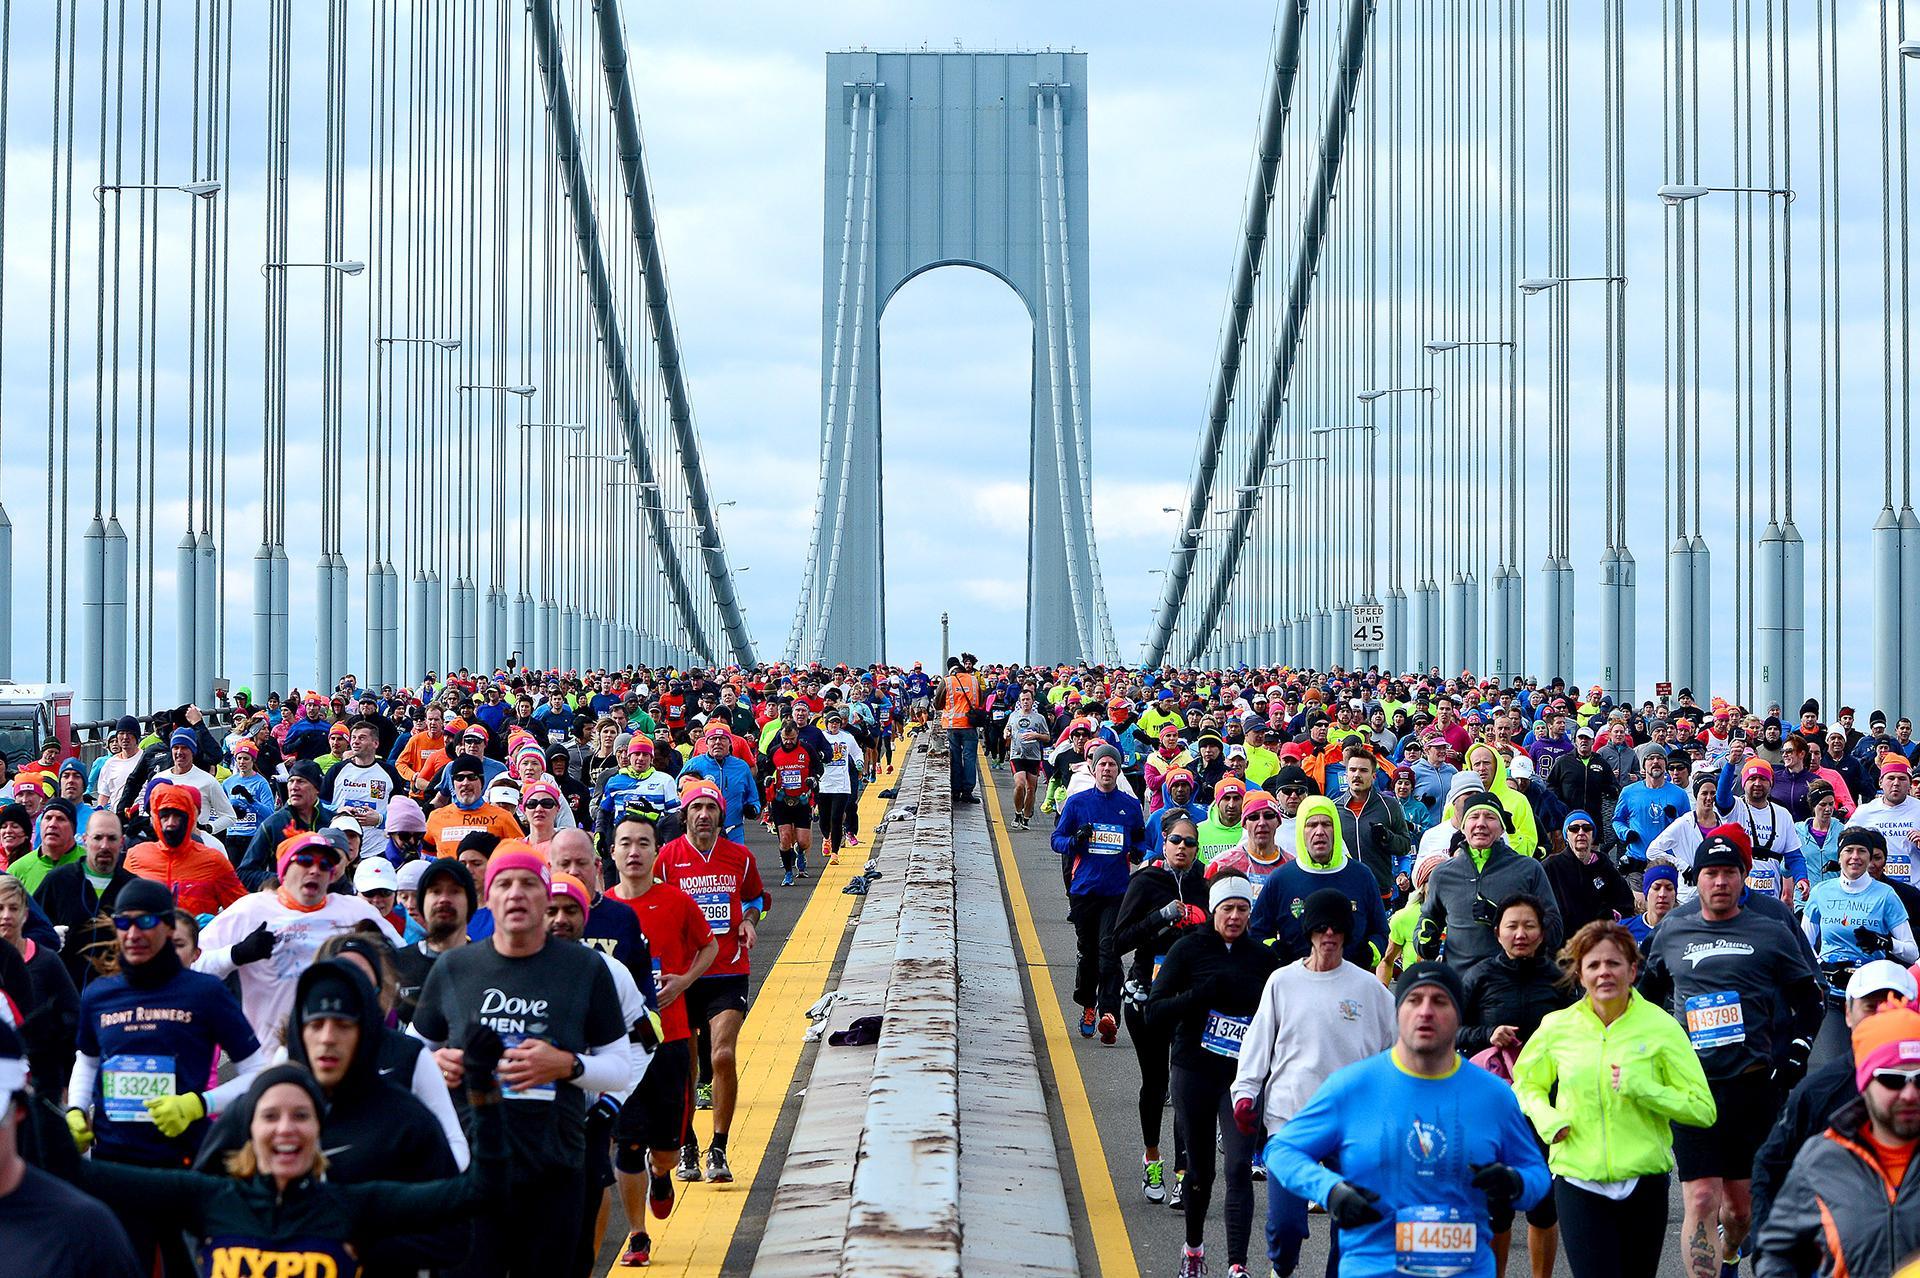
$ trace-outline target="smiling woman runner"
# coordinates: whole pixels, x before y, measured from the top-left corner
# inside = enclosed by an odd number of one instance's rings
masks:
[[[356,1245],[385,1231],[413,1227],[423,1215],[468,1215],[505,1198],[507,1155],[493,1067],[501,1049],[500,1038],[489,1029],[478,1032],[466,1047],[468,1100],[476,1116],[476,1162],[462,1176],[416,1183],[373,1181],[349,1185],[327,1179],[320,1138],[327,1099],[318,1082],[304,1068],[287,1063],[261,1071],[243,1103],[249,1142],[227,1159],[227,1175],[126,1166],[90,1160],[81,1165],[81,1185],[106,1202],[138,1204],[140,1211],[197,1237],[209,1273],[333,1273],[349,1278],[360,1271]]]

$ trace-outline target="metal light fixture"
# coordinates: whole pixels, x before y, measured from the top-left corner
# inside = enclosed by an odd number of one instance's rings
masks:
[[[196,181],[176,184],[162,183],[124,183],[100,184],[93,189],[97,201],[105,192],[144,191],[180,191],[196,198],[209,199],[223,189],[222,183],[218,181]]]
[[[1667,185],[1658,188],[1656,194],[1668,207],[1676,207],[1684,203],[1701,198],[1710,193],[1758,194],[1782,197],[1788,202],[1793,202],[1794,192],[1787,188],[1739,186]]]

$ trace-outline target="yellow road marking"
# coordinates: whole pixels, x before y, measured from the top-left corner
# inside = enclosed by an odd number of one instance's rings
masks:
[[[728,1185],[676,1182],[675,1206],[666,1220],[648,1218],[644,1224],[652,1239],[650,1272],[700,1278],[719,1274],[795,1077],[809,1023],[802,1013],[824,993],[855,899],[842,893],[843,886],[866,864],[868,847],[889,805],[878,793],[897,782],[897,774],[877,778],[867,786],[859,807],[864,843],[843,853],[837,866],[820,866],[818,839],[809,862],[817,878],[804,910],[754,999],[737,1044],[739,1090],[727,1153],[736,1181]],[[695,1115],[696,1134],[703,1150],[711,1143],[711,1112]],[[638,1275],[643,1271],[614,1260],[608,1275]],[[909,734],[896,744],[896,759],[913,745]]]
[[[1039,1004],[1039,1015],[1072,1150],[1101,1273],[1109,1278],[1138,1273],[1135,1255],[1084,1084],[1063,1009],[1059,1009],[1029,902],[1003,819],[997,789],[983,757],[981,780],[1003,875],[1029,976]]]

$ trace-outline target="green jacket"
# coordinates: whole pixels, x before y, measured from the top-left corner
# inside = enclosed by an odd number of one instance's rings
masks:
[[[1216,808],[1209,807],[1208,818],[1198,826],[1197,832],[1199,843],[1197,858],[1201,864],[1206,864],[1216,855],[1237,845],[1243,836],[1244,830],[1240,824],[1228,825],[1219,819]]]
[[[1587,999],[1546,1016],[1513,1065],[1514,1088],[1519,1105],[1548,1147],[1548,1162],[1554,1174],[1601,1182],[1619,1181],[1673,1169],[1671,1122],[1703,1127],[1716,1122],[1716,1106],[1697,1055],[1675,1017],[1632,992],[1627,1010],[1609,1026],[1602,1024]],[[1620,1089],[1612,1087],[1612,1066],[1621,1069]],[[1567,1136],[1555,1144],[1553,1136],[1564,1127]]]

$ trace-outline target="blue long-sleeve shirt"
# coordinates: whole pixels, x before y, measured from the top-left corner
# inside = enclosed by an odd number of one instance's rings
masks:
[[[1644,781],[1630,783],[1621,791],[1615,806],[1612,822],[1616,838],[1623,846],[1635,850],[1642,860],[1651,842],[1676,819],[1691,810],[1685,788],[1670,781],[1655,790]]]
[[[737,842],[744,842],[745,821],[759,814],[759,792],[752,770],[744,761],[731,755],[717,763],[710,755],[701,754],[691,758],[681,776],[696,776],[710,781],[720,789],[725,803],[726,826],[723,831],[724,837]]]
[[[1146,820],[1142,806],[1134,796],[1119,788],[1105,793],[1096,787],[1071,795],[1062,806],[1051,841],[1055,853],[1071,858],[1072,870],[1069,894],[1122,896],[1127,888],[1130,864],[1140,862],[1150,851],[1146,836]]]
[[[1347,896],[1355,911],[1353,928],[1344,952],[1347,959],[1366,968],[1374,967],[1388,942],[1388,920],[1375,878],[1363,864],[1344,857],[1337,868],[1316,872],[1297,859],[1275,870],[1255,900],[1247,931],[1257,941],[1273,940],[1276,951],[1288,958],[1303,956],[1309,947],[1298,921],[1306,898],[1321,889],[1334,889]]]
[[[1522,1210],[1537,1204],[1550,1189],[1550,1173],[1508,1083],[1455,1057],[1454,1071],[1442,1078],[1419,1077],[1401,1068],[1391,1050],[1336,1071],[1265,1149],[1264,1160],[1274,1180],[1300,1197],[1323,1203],[1342,1179],[1378,1193],[1381,1221],[1342,1231],[1339,1273],[1345,1278],[1365,1278],[1396,1271],[1396,1222],[1456,1221],[1475,1225],[1472,1259],[1462,1274],[1485,1278],[1494,1274],[1489,1213],[1484,1193],[1472,1185],[1472,1165],[1501,1162],[1519,1173],[1523,1187],[1515,1205]]]

